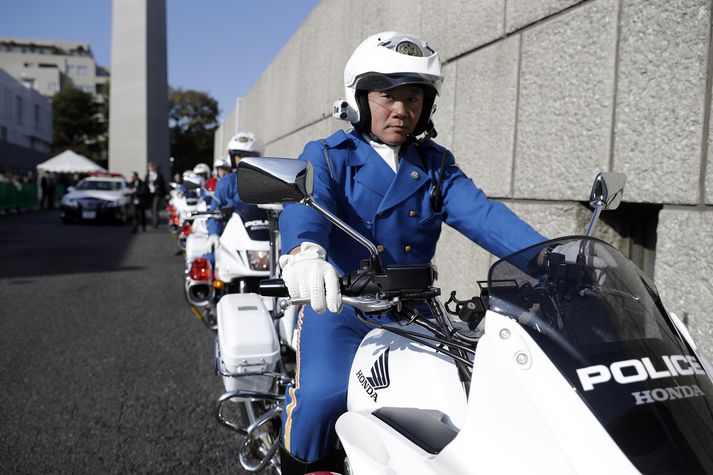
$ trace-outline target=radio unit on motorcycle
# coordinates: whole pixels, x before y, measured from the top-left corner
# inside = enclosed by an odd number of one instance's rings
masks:
[[[360,269],[344,275],[341,279],[342,292],[347,295],[357,295],[370,294],[379,295],[385,298],[401,297],[406,298],[429,298],[440,294],[432,287],[436,274],[432,265],[428,264],[402,265],[386,266],[381,273],[366,269]]]

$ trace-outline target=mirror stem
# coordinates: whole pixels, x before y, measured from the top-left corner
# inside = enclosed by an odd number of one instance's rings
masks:
[[[585,233],[585,236],[589,236],[593,230],[595,224],[599,217],[601,211],[603,207],[603,203],[601,202],[594,203],[595,208]]]
[[[370,241],[356,231],[352,229],[327,210],[319,205],[308,196],[301,201],[304,204],[313,208],[329,221],[365,247],[366,247],[370,254],[372,268],[371,270],[379,274],[382,273],[382,267],[376,246]]]

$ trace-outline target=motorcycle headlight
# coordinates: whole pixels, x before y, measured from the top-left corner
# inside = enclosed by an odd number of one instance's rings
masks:
[[[269,270],[270,264],[270,257],[268,251],[247,251],[247,253],[250,269],[257,271],[264,271]]]

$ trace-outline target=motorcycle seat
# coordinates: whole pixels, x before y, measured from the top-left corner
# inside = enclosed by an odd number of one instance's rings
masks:
[[[447,415],[437,410],[428,410],[404,407],[382,407],[371,413],[376,417],[404,436],[410,441],[428,453],[436,455],[456,437],[458,430],[451,425]]]

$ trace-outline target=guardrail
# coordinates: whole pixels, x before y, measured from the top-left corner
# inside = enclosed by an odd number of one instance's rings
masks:
[[[33,183],[25,183],[18,186],[15,183],[3,182],[0,185],[0,210],[27,209],[32,209],[38,206],[37,184]]]

